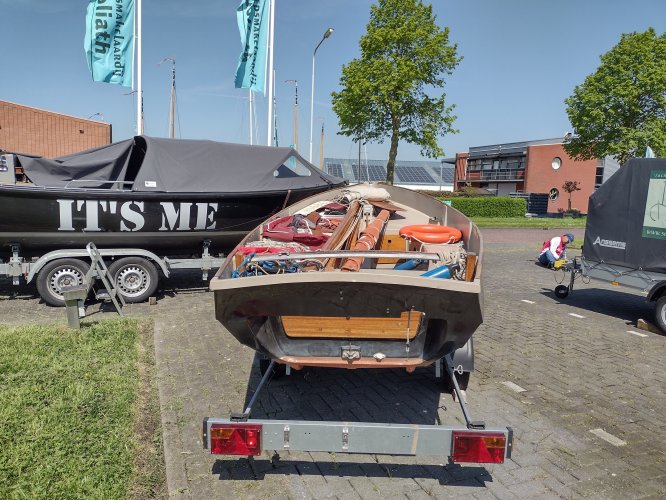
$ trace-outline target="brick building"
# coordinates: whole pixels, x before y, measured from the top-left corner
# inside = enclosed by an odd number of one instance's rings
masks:
[[[456,154],[455,180],[454,184],[456,191],[466,186],[486,189],[500,196],[506,196],[512,193],[545,193],[549,195],[548,213],[556,213],[560,210],[567,210],[569,196],[563,189],[564,181],[578,181],[580,189],[571,194],[571,207],[587,213],[588,198],[603,182],[619,168],[617,162],[610,158],[581,161],[574,161],[563,149],[563,138],[542,140],[500,144],[470,148],[468,152]]]
[[[110,124],[56,113],[0,100],[0,151],[4,151],[38,156],[55,157],[66,155],[88,149],[110,144],[112,140],[112,128]]]

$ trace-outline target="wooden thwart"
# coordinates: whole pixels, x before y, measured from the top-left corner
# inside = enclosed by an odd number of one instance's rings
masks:
[[[466,262],[465,277],[465,281],[473,281],[474,277],[478,258],[476,254],[472,252],[468,252]]]
[[[411,321],[409,311],[404,311],[399,318],[355,317],[351,318],[339,317],[305,316],[282,316],[282,325],[287,336],[293,338],[336,338],[399,339],[413,339],[418,331],[422,313],[417,311],[411,311]],[[409,324],[409,337],[407,337],[407,330]]]

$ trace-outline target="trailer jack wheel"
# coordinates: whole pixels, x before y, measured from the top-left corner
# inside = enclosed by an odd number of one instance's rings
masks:
[[[569,294],[569,287],[565,285],[559,285],[555,288],[554,292],[557,298],[562,299],[566,298]]]

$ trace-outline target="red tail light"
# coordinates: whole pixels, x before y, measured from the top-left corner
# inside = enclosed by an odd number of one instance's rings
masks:
[[[504,463],[506,444],[506,436],[502,433],[453,431],[453,442],[452,461],[457,462],[484,463]]]
[[[212,424],[210,431],[210,449],[212,454],[216,454],[254,456],[261,454],[261,434],[262,426],[259,424]]]

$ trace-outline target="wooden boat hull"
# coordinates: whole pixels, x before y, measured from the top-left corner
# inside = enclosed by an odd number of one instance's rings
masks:
[[[465,238],[467,249],[478,257],[474,278],[469,281],[424,277],[422,271],[395,270],[392,265],[360,269],[357,273],[336,270],[239,277],[232,277],[240,259],[234,257],[235,251],[258,236],[258,229],[252,232],[229,257],[209,285],[214,292],[216,318],[238,341],[268,357],[296,368],[304,366],[320,366],[350,368],[384,368],[402,367],[410,370],[433,362],[463,346],[483,321],[483,298],[481,276],[482,239],[478,229],[463,215],[433,198],[390,186],[383,186],[391,193],[391,200],[410,208],[412,212],[394,218],[387,227],[382,242],[385,248],[397,248],[387,233],[397,233],[396,226],[402,216],[407,223],[413,220],[419,223],[438,221],[461,230]],[[343,190],[335,190],[302,201],[276,215],[292,214],[318,200],[329,199]]]

